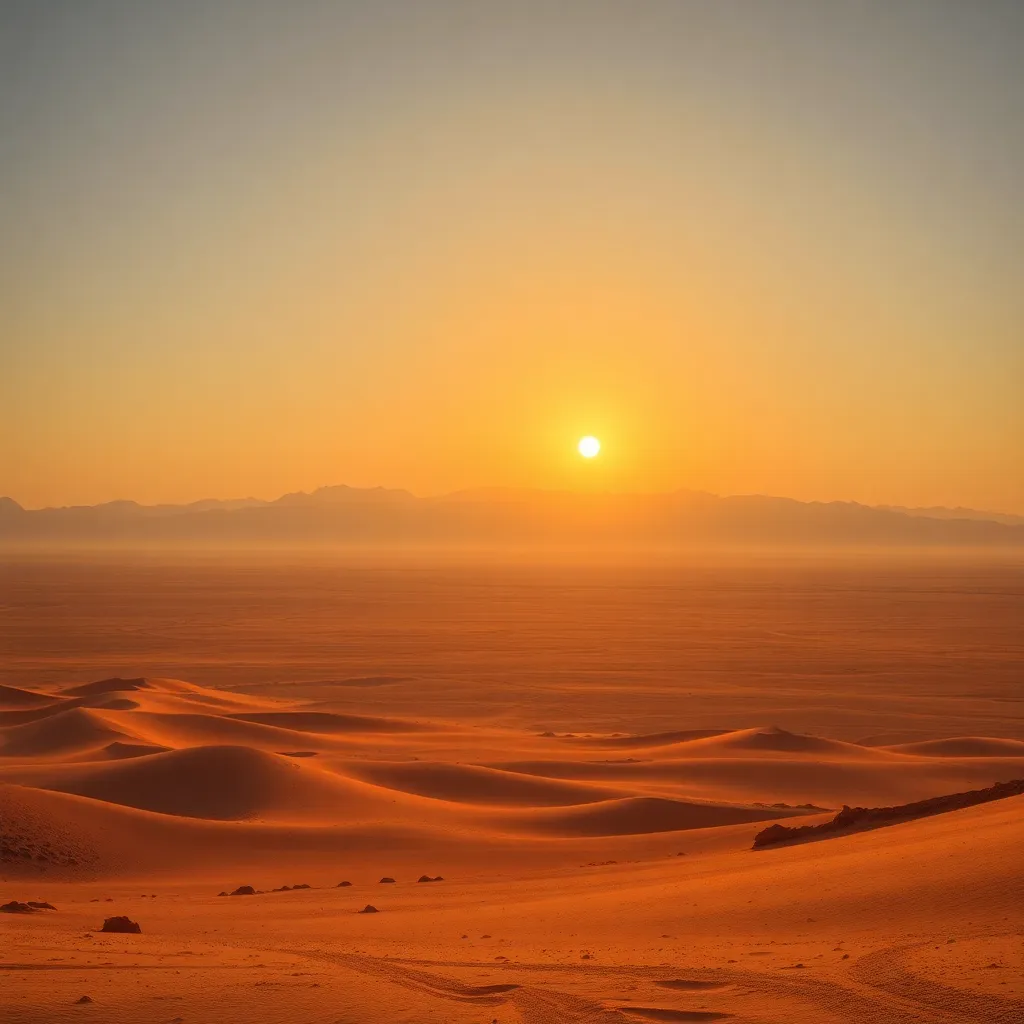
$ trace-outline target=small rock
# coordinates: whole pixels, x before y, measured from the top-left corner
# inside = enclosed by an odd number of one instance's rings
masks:
[[[385,876],[380,879],[379,884],[386,884],[395,883],[395,879],[391,877]]]
[[[351,887],[352,883],[346,880],[338,883],[338,887]]]
[[[361,910],[357,912],[360,914],[372,914],[379,913],[378,909],[373,906],[368,904]]]
[[[88,1004],[93,1002],[92,998],[87,995],[83,995],[76,1001],[76,1005],[84,1004]]]
[[[231,896],[243,896],[256,894],[256,890],[250,885],[242,885],[236,889],[227,895]]]
[[[43,910],[47,909],[52,910],[56,910],[56,907],[47,902],[33,901],[28,901],[28,906],[39,910]]]
[[[127,916],[115,916],[105,920],[101,930],[102,932],[111,933],[126,933],[137,934],[141,933],[141,927],[137,922],[131,921]]]

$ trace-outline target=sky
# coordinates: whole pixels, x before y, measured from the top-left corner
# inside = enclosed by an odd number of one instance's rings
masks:
[[[911,505],[961,505],[1024,513],[1024,6],[1014,0],[561,0],[334,0],[0,0],[0,491],[31,507],[131,498],[146,502],[285,493],[330,484],[403,487],[424,495],[483,485],[652,492],[688,489]],[[574,445],[586,433],[602,439],[601,456],[582,461]]]

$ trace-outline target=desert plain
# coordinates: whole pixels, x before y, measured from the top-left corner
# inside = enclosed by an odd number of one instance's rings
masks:
[[[723,1020],[743,1024],[1015,1024],[1024,1018],[1024,795],[756,850],[753,838],[767,826],[824,823],[844,806],[894,806],[1024,778],[1024,566],[1016,555],[923,552],[605,560],[346,554],[9,556],[0,571],[0,900],[53,905],[0,916],[0,1017],[6,1024],[254,1022],[258,1024],[624,1024]],[[104,919],[123,915],[140,924],[140,934],[103,933]]]

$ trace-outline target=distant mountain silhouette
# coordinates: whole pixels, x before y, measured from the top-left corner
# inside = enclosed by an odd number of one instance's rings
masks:
[[[275,501],[210,499],[185,505],[144,506],[128,500],[97,505],[27,510],[10,498],[0,498],[0,543],[46,545],[82,544],[159,545],[300,545],[315,544],[543,546],[650,548],[709,546],[1024,546],[1024,523],[999,522],[969,510],[896,510],[843,502],[820,503],[757,495],[725,496],[689,491],[654,495],[593,494],[500,488],[464,491],[433,498],[418,498],[403,490],[338,486],[285,495]]]
[[[1011,525],[1024,526],[1024,516],[990,511],[983,511],[961,507],[948,508],[939,506],[923,507],[910,507],[883,505],[877,507],[888,510],[899,512],[913,516],[943,519],[966,519],[990,521]]]

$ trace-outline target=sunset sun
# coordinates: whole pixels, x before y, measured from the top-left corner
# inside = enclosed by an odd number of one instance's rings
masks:
[[[588,435],[581,438],[578,443],[577,448],[580,455],[587,459],[591,459],[598,455],[601,449],[601,443],[596,437]]]

